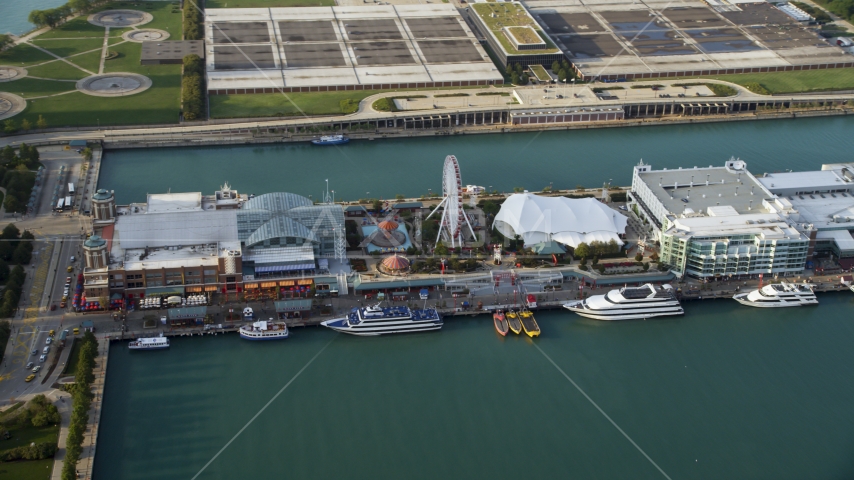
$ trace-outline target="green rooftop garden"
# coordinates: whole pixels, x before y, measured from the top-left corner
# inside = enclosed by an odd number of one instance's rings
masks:
[[[507,30],[515,38],[517,43],[522,44],[538,44],[543,42],[542,38],[530,27],[508,27]]]
[[[511,55],[518,55],[552,53],[559,53],[559,51],[524,8],[519,3],[482,3],[470,4],[472,8],[498,41],[506,52]],[[518,51],[501,30],[505,27],[523,27],[531,27],[546,45],[546,49],[526,50]]]

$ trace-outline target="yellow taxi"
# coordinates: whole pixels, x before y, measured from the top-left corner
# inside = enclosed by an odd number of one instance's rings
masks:
[[[76,335],[80,334],[79,333],[79,328],[74,328],[73,330],[73,334]]]
[[[49,336],[52,337],[55,335],[55,330],[50,330],[49,332]]]
[[[30,374],[30,375],[26,377],[25,381],[27,382],[31,382],[35,377],[35,375],[34,374]]]
[[[67,268],[67,272],[73,272],[74,268],[74,267],[69,265]]]

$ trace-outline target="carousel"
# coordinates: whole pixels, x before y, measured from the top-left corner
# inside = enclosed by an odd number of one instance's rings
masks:
[[[410,270],[410,262],[404,256],[397,255],[384,258],[378,265],[378,270],[386,275],[400,276],[408,274]]]

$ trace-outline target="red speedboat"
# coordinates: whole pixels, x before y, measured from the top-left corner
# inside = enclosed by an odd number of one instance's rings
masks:
[[[494,325],[498,333],[504,336],[508,333],[509,329],[509,325],[504,314],[500,309],[493,314]]]

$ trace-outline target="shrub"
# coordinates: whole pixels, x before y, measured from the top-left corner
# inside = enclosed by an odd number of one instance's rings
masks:
[[[765,95],[769,95],[772,93],[768,89],[761,84],[757,82],[750,82],[743,85],[747,89],[754,93]]]
[[[201,10],[203,3],[196,1],[188,1],[184,3],[183,12],[183,31],[185,40],[199,40],[203,39],[204,30],[203,25],[203,13]]]
[[[39,460],[53,457],[57,449],[57,443],[44,442],[15,448],[0,452],[0,461],[5,462],[10,462],[18,460]]]
[[[206,116],[204,76],[204,64],[198,55],[192,54],[183,58],[184,68],[182,82],[182,92],[183,114],[185,120],[203,120]]]

